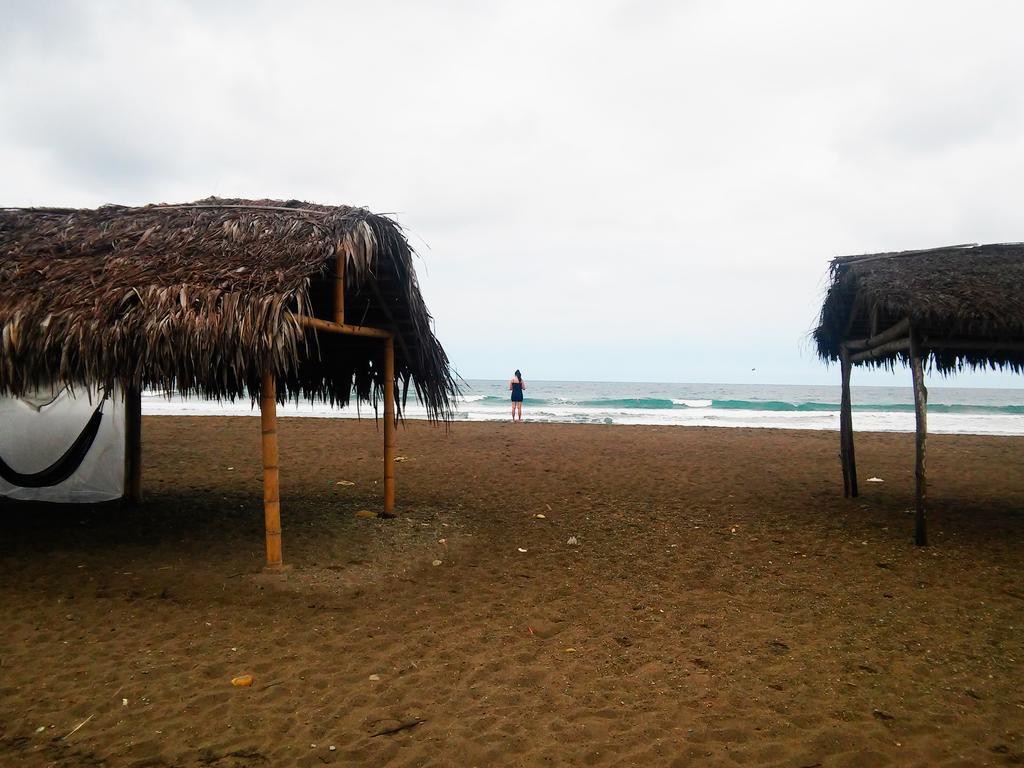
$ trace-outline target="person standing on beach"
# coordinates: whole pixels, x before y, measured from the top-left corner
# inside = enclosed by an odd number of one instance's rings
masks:
[[[512,410],[512,419],[514,423],[518,412],[518,420],[522,422],[522,404],[524,397],[523,392],[526,386],[519,369],[514,372],[513,378],[509,381],[508,388],[511,392]]]

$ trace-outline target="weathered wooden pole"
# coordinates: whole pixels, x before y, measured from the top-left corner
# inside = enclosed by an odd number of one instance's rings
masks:
[[[915,442],[916,446],[915,479],[916,509],[915,541],[918,546],[927,546],[927,536],[926,503],[927,499],[926,464],[927,414],[927,391],[924,381],[924,361],[917,334],[912,332],[910,344],[910,360],[913,378],[916,423]]]
[[[262,387],[260,403],[261,416],[263,478],[267,569],[276,570],[282,568],[281,526],[280,517],[278,450],[276,404],[276,385],[274,373],[264,372],[262,380]]]
[[[847,449],[846,434],[847,423],[843,414],[843,404],[841,404],[840,421],[840,431],[839,435],[840,439],[839,454],[843,479],[843,489],[844,497],[849,497],[850,493],[848,458],[846,450]]]
[[[841,427],[842,453],[844,457],[844,494],[855,499],[859,494],[858,488],[852,418],[852,398],[850,384],[852,368],[849,352],[844,348],[841,352],[842,386],[841,407]]]
[[[130,505],[139,505],[142,501],[142,459],[141,436],[141,391],[139,387],[129,386],[124,389],[125,413],[125,476],[124,499]]]
[[[394,341],[390,335],[385,342],[384,395],[384,516],[393,516],[395,505],[395,451],[394,440],[395,418],[395,380]]]
[[[847,384],[849,372],[849,356],[844,348],[841,352],[841,396],[840,419],[840,458],[843,477],[843,485],[844,497],[850,497],[850,483],[846,433],[848,425],[845,417],[847,404]]]

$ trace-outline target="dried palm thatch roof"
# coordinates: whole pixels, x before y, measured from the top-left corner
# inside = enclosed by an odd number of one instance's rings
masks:
[[[320,400],[345,406],[354,388],[358,399],[376,402],[382,391],[384,349],[379,340],[312,332],[298,325],[293,312],[332,319],[336,254],[345,254],[346,321],[395,333],[396,376],[406,394],[410,381],[432,417],[449,419],[457,390],[445,352],[433,334],[431,317],[420,293],[407,240],[395,221],[360,208],[320,206],[306,203],[212,198],[190,204],[137,207],[105,206],[95,210],[49,209],[0,209],[0,392],[17,395],[52,381],[118,383],[219,399],[259,396],[262,370],[277,372],[279,398]]]
[[[935,368],[944,374],[970,367],[1024,369],[1024,243],[972,246],[952,246],[927,250],[840,257],[832,260],[830,270],[831,283],[822,308],[818,327],[813,332],[820,358],[837,361],[843,341],[866,338],[907,318]],[[907,357],[902,349],[867,361],[871,364],[891,366]]]

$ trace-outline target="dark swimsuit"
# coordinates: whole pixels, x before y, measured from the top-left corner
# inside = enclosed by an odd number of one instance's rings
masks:
[[[511,402],[523,402],[523,389],[521,384],[513,381],[512,385]]]

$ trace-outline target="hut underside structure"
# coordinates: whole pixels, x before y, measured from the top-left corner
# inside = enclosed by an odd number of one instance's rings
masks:
[[[916,504],[915,543],[927,545],[927,392],[924,377],[928,367],[948,376],[966,368],[1006,368],[1019,373],[1024,367],[1024,244],[956,245],[927,250],[840,257],[830,262],[831,281],[814,335],[820,357],[840,364],[842,388],[840,420],[840,453],[845,497],[859,496],[853,432],[850,378],[854,365],[894,367],[900,363],[910,366],[914,396],[916,432],[915,486]]]
[[[383,406],[384,478],[383,515],[392,515],[395,505],[395,428],[411,384],[431,419],[450,420],[457,388],[418,287],[409,245],[397,223],[362,209],[270,200],[228,200],[212,198],[194,203],[137,207],[107,206],[94,210],[0,208],[0,393],[18,397],[46,384],[121,386],[126,393],[126,501],[141,502],[141,390],[146,389],[217,399],[249,398],[260,405],[267,568],[282,568],[277,423],[276,405],[290,400],[323,401],[340,407],[352,398]]]

